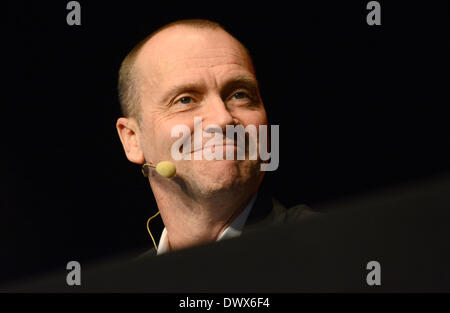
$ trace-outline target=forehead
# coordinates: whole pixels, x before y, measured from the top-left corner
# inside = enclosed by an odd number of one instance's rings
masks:
[[[221,29],[201,29],[183,26],[175,26],[175,27],[163,30],[148,41],[142,48],[136,61],[136,66],[139,70],[140,74],[146,82],[155,85],[159,85],[168,79],[172,80],[181,77],[204,73],[210,69],[214,69],[216,73],[232,69],[235,72],[248,72],[254,75],[254,72],[251,60],[243,46],[233,37]]]

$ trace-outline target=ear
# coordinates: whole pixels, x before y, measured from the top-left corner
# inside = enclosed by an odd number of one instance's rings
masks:
[[[122,117],[117,120],[116,127],[121,141],[127,157],[130,162],[138,164],[144,164],[145,160],[143,152],[140,147],[138,133],[139,135],[139,126],[134,118],[128,118]]]

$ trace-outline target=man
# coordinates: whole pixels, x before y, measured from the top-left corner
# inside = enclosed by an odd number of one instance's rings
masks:
[[[170,150],[179,137],[172,137],[172,130],[178,125],[187,125],[192,134],[195,129],[195,118],[199,116],[205,136],[220,131],[224,133],[227,125],[258,126],[267,124],[267,116],[260,94],[251,58],[243,45],[216,23],[204,20],[182,20],[165,26],[147,37],[131,51],[123,61],[119,74],[119,94],[124,116],[118,119],[116,126],[127,157],[132,162],[138,164],[150,163],[156,164],[162,161],[171,161],[176,167],[176,177],[169,179],[161,176],[152,169],[148,170],[148,178],[165,226],[156,251],[152,250],[149,254],[159,254],[217,240],[238,236],[244,230],[252,229],[252,225],[266,225],[279,223],[305,215],[306,207],[300,206],[288,211],[277,202],[272,202],[265,192],[258,192],[264,176],[260,158],[239,160],[213,160],[189,158],[175,160]],[[224,138],[223,151],[227,149],[239,150],[235,143]],[[193,148],[183,154],[192,155],[197,151]],[[200,150],[206,149],[204,140]]]

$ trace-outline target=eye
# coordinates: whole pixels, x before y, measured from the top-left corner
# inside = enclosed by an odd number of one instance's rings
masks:
[[[247,94],[243,92],[238,92],[236,93],[235,93],[232,97],[236,99],[243,99],[249,96],[245,95]]]
[[[184,97],[180,98],[177,102],[178,102],[182,104],[187,104],[191,103],[192,98],[190,97]]]

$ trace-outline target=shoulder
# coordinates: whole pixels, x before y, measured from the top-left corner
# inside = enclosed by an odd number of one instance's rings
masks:
[[[292,222],[304,220],[316,217],[322,214],[318,212],[313,210],[309,205],[303,204],[299,204],[288,208],[287,208],[281,205],[277,206],[279,208],[280,208],[278,214],[283,218],[283,222],[287,223],[288,222]],[[278,202],[275,198],[273,202]],[[276,206],[275,204],[274,207],[276,207]]]
[[[312,209],[308,205],[304,204],[300,204],[287,208],[281,202],[274,198],[269,198],[271,199],[266,199],[265,203],[269,203],[265,212],[264,217],[257,220],[249,220],[244,229],[246,231],[262,228],[270,226],[274,226],[286,224],[288,223],[306,220],[321,215]],[[259,211],[262,209],[258,206],[256,206],[251,210]]]
[[[274,224],[282,224],[299,221],[305,220],[316,217],[322,214],[318,212],[313,210],[309,205],[305,204],[299,204],[288,208],[282,204],[278,200],[273,198],[272,200],[273,204],[272,218]]]
[[[154,247],[142,253],[140,253],[132,260],[135,261],[139,261],[144,260],[150,257],[153,257],[157,255],[157,252],[155,248]]]

